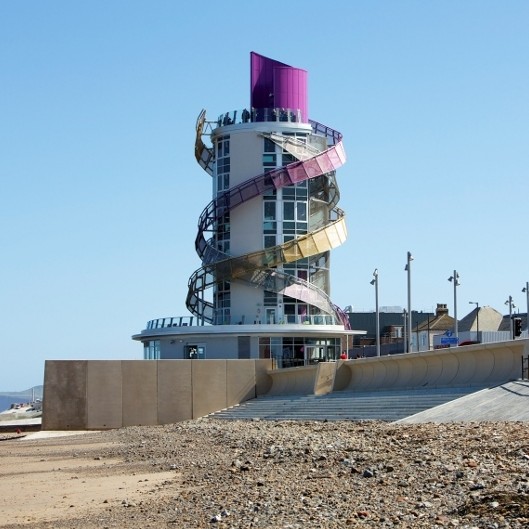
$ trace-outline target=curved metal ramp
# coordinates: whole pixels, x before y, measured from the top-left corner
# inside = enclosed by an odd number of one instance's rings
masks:
[[[243,281],[305,302],[332,316],[349,330],[350,325],[346,314],[332,302],[325,292],[313,284],[278,270],[275,267],[326,252],[342,244],[347,236],[344,212],[335,206],[340,196],[334,175],[335,170],[343,165],[346,159],[340,132],[310,120],[313,134],[326,138],[328,147],[320,152],[314,146],[289,139],[285,140],[281,135],[270,133],[269,137],[297,157],[298,161],[253,177],[231,188],[210,202],[200,215],[195,248],[204,265],[192,274],[188,282],[187,309],[207,323],[214,323],[213,304],[204,299],[204,291],[224,281]],[[206,233],[210,233],[225,214],[254,198],[267,192],[325,175],[328,177],[327,194],[327,203],[332,213],[309,233],[292,241],[259,251],[239,256],[230,256],[216,249],[211,239],[206,239]],[[206,146],[202,139],[211,125],[206,119],[206,114],[203,109],[198,118],[196,128],[195,156],[199,164],[209,175],[213,172],[214,154],[213,149]]]

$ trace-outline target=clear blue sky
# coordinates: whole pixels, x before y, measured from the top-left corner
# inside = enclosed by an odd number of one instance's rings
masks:
[[[374,310],[374,289],[369,283],[374,267],[380,272],[380,304],[406,306],[406,251],[412,251],[412,306],[418,310],[432,310],[439,301],[453,309],[453,288],[447,279],[456,268],[462,278],[458,293],[458,316],[471,310],[470,300],[506,312],[504,302],[510,294],[523,313],[527,310],[521,289],[529,279],[529,255],[527,214],[529,150],[529,1],[387,1],[283,2],[275,11],[256,1],[205,2],[185,5],[175,1],[51,2],[0,2],[0,245],[2,252],[0,283],[0,390],[20,390],[42,383],[45,359],[141,359],[143,348],[129,337],[143,329],[147,320],[170,315],[186,315],[185,300],[188,276],[201,265],[193,249],[198,216],[210,199],[210,181],[194,160],[194,125],[200,109],[206,108],[210,117],[249,105],[249,53],[253,51],[309,71],[310,117],[343,132],[348,162],[338,175],[349,234],[348,242],[333,253],[333,300],[340,306],[352,305],[358,310]]]

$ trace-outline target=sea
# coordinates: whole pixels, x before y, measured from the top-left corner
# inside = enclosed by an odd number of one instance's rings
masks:
[[[31,402],[34,394],[34,399],[42,399],[43,390],[43,386],[37,386],[27,390],[19,392],[0,392],[0,412],[7,410],[11,407],[12,404],[18,404]]]

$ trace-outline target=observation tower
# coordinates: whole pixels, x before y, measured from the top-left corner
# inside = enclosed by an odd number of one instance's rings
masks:
[[[341,133],[309,118],[307,72],[252,52],[250,56],[250,102],[246,108],[222,112],[215,120],[207,120],[205,109],[199,114],[196,124],[195,158],[212,182],[212,198],[199,217],[195,248],[203,265],[189,278],[186,305],[192,316],[166,317],[149,321],[146,329],[132,338],[144,344],[144,359],[175,359],[274,358],[277,367],[290,367],[338,359],[342,351],[349,348],[349,337],[357,332],[351,330],[347,315],[332,302],[330,295],[330,251],[346,240],[345,214],[337,205],[340,197],[335,173],[346,161]]]

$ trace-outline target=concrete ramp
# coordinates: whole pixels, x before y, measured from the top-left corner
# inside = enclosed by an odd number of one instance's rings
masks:
[[[405,418],[395,422],[403,424],[412,424],[432,422],[437,423],[487,421],[516,421],[529,422],[529,381],[517,380],[479,391]]]

